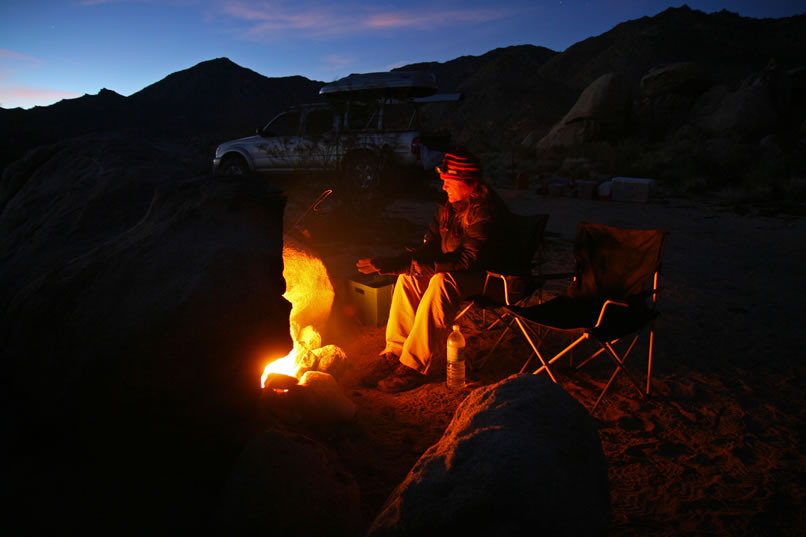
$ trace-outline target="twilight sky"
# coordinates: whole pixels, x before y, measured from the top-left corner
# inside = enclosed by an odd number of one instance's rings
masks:
[[[709,13],[726,9],[743,16],[776,18],[806,13],[805,0],[691,0],[682,3],[669,0],[405,0],[1,0],[0,5],[0,108],[29,108],[100,91],[104,87],[128,96],[172,73],[222,56],[268,77],[299,75],[326,82],[357,72],[385,71],[406,64],[425,61],[445,62],[464,55],[480,55],[498,47],[533,43],[559,52],[581,40],[604,33],[620,23],[684,5]]]

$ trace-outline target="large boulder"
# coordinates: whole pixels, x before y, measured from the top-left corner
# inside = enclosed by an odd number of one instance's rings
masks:
[[[792,100],[791,85],[788,73],[776,68],[772,63],[766,70],[747,77],[736,90],[724,92],[718,96],[707,94],[698,103],[699,112],[693,123],[710,136],[729,136],[741,139],[759,139],[765,135],[778,131],[785,127],[789,120],[789,113]]]
[[[640,81],[641,96],[633,103],[632,112],[633,129],[641,135],[656,140],[661,140],[673,133],[689,119],[690,113],[697,97],[711,85],[711,78],[708,72],[693,62],[680,62],[673,64],[658,66],[650,70]]]
[[[326,447],[303,435],[274,429],[266,431],[251,441],[239,457],[228,479],[218,510],[218,535],[324,535],[335,537],[356,535],[361,523],[359,486],[353,477]]]
[[[616,73],[611,72],[596,79],[583,91],[573,106],[568,112],[536,146],[539,152],[582,144],[601,138],[621,133],[626,125],[629,114],[631,95],[622,78]]]
[[[510,377],[496,384],[476,389],[461,404],[440,441],[426,451],[388,500],[368,532],[371,537],[414,535],[513,536],[521,535],[580,536],[606,535],[611,515],[607,468],[595,422],[585,408],[559,386],[541,376],[523,374]]]
[[[60,144],[50,156],[26,168],[9,192],[0,220],[4,260],[0,273],[0,346],[3,350],[3,413],[8,463],[16,469],[5,483],[13,493],[17,514],[32,516],[29,523],[68,531],[80,527],[107,528],[123,519],[137,526],[176,525],[191,528],[203,523],[205,508],[214,498],[234,455],[254,428],[264,353],[286,353],[291,348],[288,305],[282,273],[282,221],[285,199],[279,192],[256,183],[223,183],[209,178],[184,176],[177,156],[163,155],[167,163],[142,157],[149,144],[123,139],[88,139]],[[42,509],[42,495],[47,495],[50,517],[32,517]]]
[[[646,97],[654,97],[666,94],[691,94],[696,95],[701,93],[711,85],[711,79],[708,73],[695,62],[680,62],[671,64],[657,66],[651,69],[640,81],[641,94]]]

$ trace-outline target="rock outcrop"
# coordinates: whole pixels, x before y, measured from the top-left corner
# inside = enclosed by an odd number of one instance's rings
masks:
[[[584,536],[606,535],[610,520],[610,501],[607,468],[595,422],[585,408],[559,386],[542,377],[527,374],[513,376],[498,383],[474,390],[460,406],[440,441],[426,451],[388,500],[368,532],[370,537],[414,535],[512,536],[519,535]]]
[[[220,535],[326,535],[332,537],[346,537],[356,535],[360,527],[360,491],[357,483],[326,447],[303,435],[277,430],[268,430],[251,441],[239,457],[228,480],[218,509],[217,524]]]
[[[574,105],[561,120],[537,145],[538,151],[546,151],[590,142],[599,138],[616,136],[624,131],[629,112],[631,94],[617,73],[609,73],[598,78],[584,90]]]
[[[35,519],[49,527],[70,528],[95,524],[100,529],[124,519],[138,525],[197,526],[200,507],[212,501],[234,455],[252,431],[259,395],[264,352],[284,354],[290,350],[289,310],[282,273],[282,221],[285,199],[280,193],[257,183],[224,183],[205,177],[186,177],[177,161],[139,160],[149,144],[126,140],[87,138],[65,143],[30,166],[20,166],[15,190],[9,193],[0,222],[3,258],[0,274],[0,346],[3,350],[4,408],[8,458],[17,470],[6,482],[21,513],[40,511],[42,490],[50,490],[50,517]]]
[[[763,135],[780,131],[789,119],[788,113],[792,102],[790,75],[771,66],[746,78],[736,90],[727,92],[719,98],[713,110],[694,119],[695,124],[708,134],[713,136],[760,139]]]

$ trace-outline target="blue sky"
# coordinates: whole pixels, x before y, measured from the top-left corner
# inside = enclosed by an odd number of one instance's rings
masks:
[[[678,2],[648,0],[557,1],[529,0],[406,0],[343,0],[67,0],[63,1],[3,0],[0,6],[0,106],[30,108],[109,89],[128,96],[174,72],[188,68],[208,59],[226,57],[267,77],[301,75],[314,80],[331,81],[354,72],[383,71],[406,64],[427,61],[447,61],[465,55],[479,55],[499,47],[529,43],[560,51],[583,39],[603,33],[620,23],[684,5],[709,13],[725,9],[749,17],[782,17],[806,13],[805,0],[688,1]]]

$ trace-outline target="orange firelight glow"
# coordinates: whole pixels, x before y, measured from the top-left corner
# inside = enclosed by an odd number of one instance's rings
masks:
[[[283,259],[284,265],[283,276],[286,282],[286,291],[283,296],[291,303],[290,322],[290,330],[294,348],[284,357],[273,360],[265,366],[261,379],[261,386],[265,385],[266,378],[272,373],[298,377],[299,361],[308,351],[321,346],[321,338],[319,334],[323,329],[329,317],[334,298],[334,291],[325,267],[321,259],[286,245],[283,249]]]

